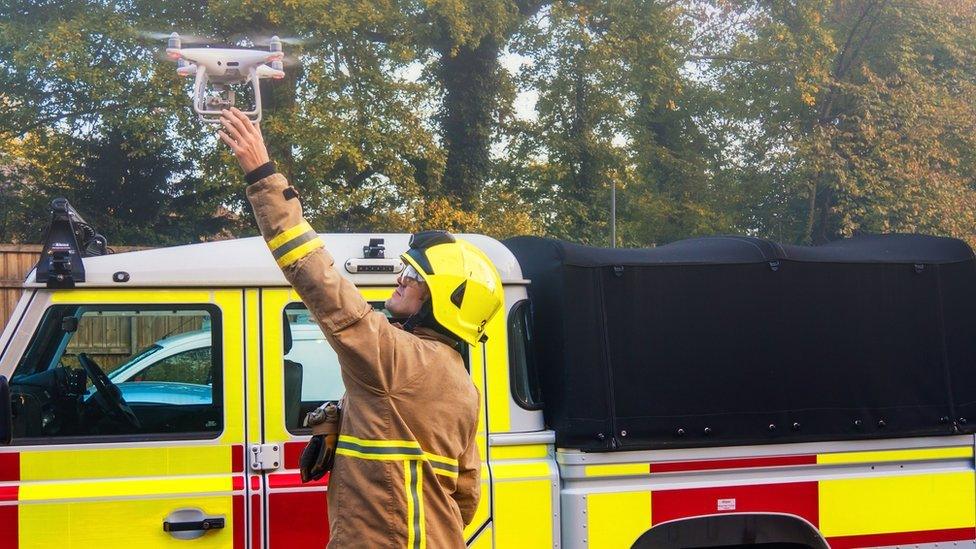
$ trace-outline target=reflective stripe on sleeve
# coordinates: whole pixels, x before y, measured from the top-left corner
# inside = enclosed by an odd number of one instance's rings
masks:
[[[324,247],[323,243],[309,223],[303,219],[301,223],[279,234],[269,241],[268,245],[278,265],[283,268],[288,266],[320,247]]]

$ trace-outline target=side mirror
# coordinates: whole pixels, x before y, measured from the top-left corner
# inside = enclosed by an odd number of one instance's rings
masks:
[[[13,428],[12,419],[12,411],[10,391],[6,376],[0,376],[0,445],[9,445],[11,441]]]

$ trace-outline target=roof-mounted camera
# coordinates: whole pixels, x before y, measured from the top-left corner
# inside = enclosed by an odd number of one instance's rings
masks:
[[[383,238],[371,238],[368,245],[363,247],[363,258],[374,259],[380,259],[385,258],[385,242]]]
[[[36,282],[45,284],[49,288],[73,288],[77,282],[85,282],[85,270],[82,258],[107,254],[107,243],[105,238],[96,232],[92,226],[83,219],[65,198],[55,198],[50,206],[52,216],[50,225],[45,236],[41,256],[36,267]]]

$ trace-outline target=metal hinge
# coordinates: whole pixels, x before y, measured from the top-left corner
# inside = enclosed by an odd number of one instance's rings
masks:
[[[264,444],[262,445],[252,445],[249,447],[250,465],[251,469],[255,471],[265,471],[277,469],[281,466],[281,453],[279,444]]]

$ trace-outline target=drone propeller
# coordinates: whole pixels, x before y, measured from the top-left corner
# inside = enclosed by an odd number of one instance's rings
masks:
[[[178,35],[184,47],[188,45],[214,45],[220,43],[212,38],[199,35],[178,33]],[[146,39],[163,41],[167,40],[172,36],[172,32],[168,33],[148,30],[137,30],[136,34],[141,37]]]
[[[284,44],[299,46],[307,44],[309,41],[303,38],[277,35],[257,35],[250,39],[255,46],[267,47],[270,45],[273,38],[277,37],[278,41]]]

